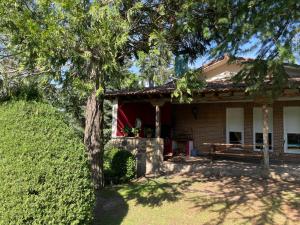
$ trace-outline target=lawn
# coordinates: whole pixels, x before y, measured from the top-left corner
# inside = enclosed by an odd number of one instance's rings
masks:
[[[122,224],[133,225],[147,225],[220,224],[299,224],[300,218],[300,184],[297,182],[288,182],[245,177],[211,177],[207,178],[195,175],[191,176],[171,176],[149,179],[145,178],[129,184],[105,188],[105,190],[98,194],[98,203],[96,211],[96,216],[97,224],[110,225]]]

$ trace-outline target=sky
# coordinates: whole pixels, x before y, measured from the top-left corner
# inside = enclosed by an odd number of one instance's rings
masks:
[[[243,47],[242,45],[241,50],[247,50],[245,52],[245,53],[237,55],[238,57],[251,58],[256,58],[257,54],[257,49],[259,49],[259,40],[254,37],[253,36]],[[209,58],[208,55],[206,56],[200,57],[196,59],[194,63],[189,63],[189,67],[192,69],[196,69],[201,67],[203,65],[209,63],[212,59]],[[139,73],[139,68],[135,65],[130,68],[130,71],[137,74]],[[300,66],[300,54],[297,54],[295,55],[296,59],[296,64],[299,64]],[[256,45],[257,45],[258,48],[251,51],[249,51],[246,49],[248,49]]]
[[[208,63],[213,59],[209,59],[209,57],[207,56],[201,56],[203,57],[199,57],[194,61],[196,62],[190,63],[189,64],[189,68],[194,69],[200,68],[203,65]],[[137,66],[133,65],[130,69],[131,72],[138,74],[139,72],[139,68]],[[251,58],[255,58],[256,55],[252,52],[245,54],[241,57]],[[240,54],[239,56],[241,56]]]

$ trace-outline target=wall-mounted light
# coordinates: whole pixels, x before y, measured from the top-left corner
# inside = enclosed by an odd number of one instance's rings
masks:
[[[197,106],[193,106],[195,107],[192,107],[192,113],[195,120],[197,120],[198,116],[198,113],[199,111]]]

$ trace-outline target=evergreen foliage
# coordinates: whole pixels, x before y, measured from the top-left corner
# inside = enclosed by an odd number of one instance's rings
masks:
[[[107,145],[104,152],[104,174],[106,183],[122,183],[130,181],[131,179],[135,177],[136,173],[136,160],[134,156],[128,151],[116,148],[109,145]]]
[[[44,103],[20,101],[8,102],[0,104],[0,181],[0,225],[19,224],[90,224],[92,220],[92,212],[94,204],[94,197],[88,162],[83,143],[74,132],[64,121],[62,114],[52,107]]]
[[[284,69],[284,63],[295,62],[295,53],[299,55],[299,16],[300,4],[298,0],[242,0],[238,1],[218,0],[204,0],[200,1],[190,0],[104,1],[58,0],[20,1],[6,0],[0,2],[0,77],[46,75],[48,82],[58,82],[67,95],[66,99],[75,110],[75,115],[80,115],[82,109],[78,104],[77,97],[73,99],[68,97],[68,90],[81,96],[88,109],[85,118],[85,143],[93,163],[93,175],[95,187],[102,187],[103,135],[103,101],[106,89],[113,87],[136,86],[138,82],[131,73],[124,72],[124,65],[134,59],[138,59],[143,73],[149,81],[155,84],[163,83],[168,79],[161,75],[168,70],[175,56],[187,56],[189,63],[206,54],[210,54],[215,58],[225,53],[236,55],[250,52],[256,48],[257,60],[253,61],[235,79],[245,81],[249,92],[257,93],[264,89],[264,81],[272,74],[272,97],[277,96],[286,84],[287,76]],[[172,96],[182,101],[192,99],[192,89],[204,87],[202,82],[195,82],[193,71],[187,71],[177,82],[177,89]],[[266,60],[265,66],[259,66],[260,60]],[[15,58],[12,63],[7,63],[6,59]],[[99,112],[94,117],[95,111]]]

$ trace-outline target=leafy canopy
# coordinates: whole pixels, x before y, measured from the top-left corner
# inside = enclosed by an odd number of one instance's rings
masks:
[[[98,89],[98,95],[104,92],[104,81],[114,82],[114,74],[117,70],[119,65],[119,55],[128,37],[128,20],[121,15],[119,11],[119,3],[111,4],[100,3],[99,1],[60,0],[52,1],[45,0],[33,1],[11,1],[9,0],[0,2],[0,33],[7,41],[6,46],[9,50],[10,54],[18,56],[18,68],[21,72],[24,68],[51,75],[51,78],[63,83],[71,82],[73,87],[86,91],[91,90],[94,84],[91,81],[92,70],[106,75]]]

